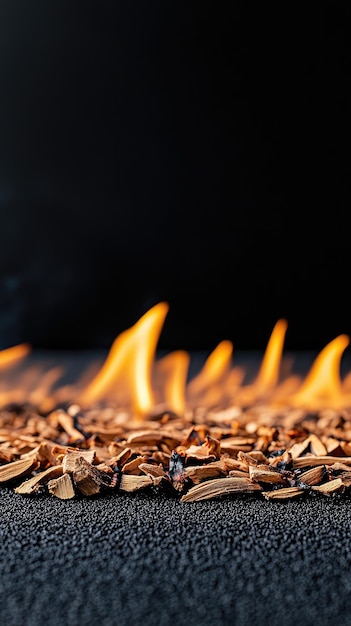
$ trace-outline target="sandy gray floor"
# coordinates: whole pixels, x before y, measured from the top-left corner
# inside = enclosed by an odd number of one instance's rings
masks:
[[[47,496],[25,497],[14,494],[9,488],[0,491],[0,581],[1,623],[7,626],[53,624],[137,626],[264,624],[272,626],[351,624],[350,600],[351,588],[351,509],[349,500],[329,499],[319,495],[314,498],[283,503],[272,503],[251,496],[188,504],[174,500],[138,495],[122,496],[114,495],[66,502]]]

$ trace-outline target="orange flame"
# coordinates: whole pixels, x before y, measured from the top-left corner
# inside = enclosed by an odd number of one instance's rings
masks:
[[[167,408],[179,415],[183,415],[186,407],[186,400],[185,393],[190,357],[187,351],[179,350],[171,353],[160,359],[157,365],[158,374],[163,377],[163,392],[164,398]]]
[[[31,346],[27,343],[23,343],[0,351],[0,368],[9,366],[21,359],[29,354],[31,350]]]
[[[320,406],[331,406],[335,408],[339,408],[345,404],[340,375],[341,359],[346,348],[349,344],[349,337],[343,333],[337,337],[325,346],[315,360],[310,371],[299,390],[292,396],[292,401],[295,406],[310,408],[320,408]]]
[[[265,391],[271,389],[277,385],[279,379],[281,362],[285,337],[287,329],[287,321],[284,319],[280,319],[276,323],[273,329],[264,354],[259,372],[256,380],[255,385],[259,391]]]
[[[217,383],[228,369],[232,358],[233,348],[233,344],[228,340],[222,340],[207,358],[201,370],[188,385],[188,394],[196,396],[207,390],[212,385]]]
[[[340,335],[324,347],[314,361],[307,375],[303,380],[297,375],[284,378],[281,374],[284,342],[287,329],[287,320],[279,319],[274,327],[266,347],[257,375],[250,384],[244,384],[245,369],[232,365],[233,355],[233,343],[228,340],[221,341],[204,362],[198,374],[188,381],[190,354],[183,350],[173,351],[157,361],[155,357],[157,345],[169,307],[167,303],[161,302],[150,309],[131,327],[120,334],[113,343],[105,361],[100,368],[95,367],[75,384],[63,382],[61,386],[58,382],[64,371],[58,366],[45,371],[45,366],[32,365],[19,372],[17,381],[6,381],[6,376],[2,376],[0,382],[0,405],[4,406],[10,402],[31,402],[45,412],[51,410],[61,402],[72,403],[88,408],[94,405],[111,403],[130,410],[137,419],[149,415],[161,405],[180,416],[187,414],[187,410],[194,406],[208,408],[233,406],[250,407],[258,403],[278,407],[282,406],[310,410],[351,408],[351,371],[342,381],[340,373],[343,354],[350,341],[347,335]],[[7,371],[31,350],[29,344],[22,344],[0,351],[0,369]]]
[[[133,408],[137,414],[147,414],[153,406],[154,400],[151,383],[151,371],[158,340],[161,332],[164,321],[169,309],[168,303],[160,302],[150,309],[130,328],[120,334],[113,343],[104,365],[95,377],[83,392],[78,400],[80,404],[87,406],[106,399],[107,396],[114,396],[114,387],[123,380],[131,391]]]

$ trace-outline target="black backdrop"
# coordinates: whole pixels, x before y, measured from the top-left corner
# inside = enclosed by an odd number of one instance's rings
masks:
[[[350,80],[350,3],[323,2],[288,6],[284,3],[146,2],[2,1],[0,5],[0,210],[0,348],[28,340],[34,347],[51,349],[107,348],[117,334],[132,324],[152,305],[164,299],[171,305],[159,344],[162,348],[211,349],[223,338],[232,339],[237,349],[262,349],[278,317],[288,319],[287,349],[319,349],[340,333],[351,333],[349,240],[350,174],[350,103],[347,97]]]

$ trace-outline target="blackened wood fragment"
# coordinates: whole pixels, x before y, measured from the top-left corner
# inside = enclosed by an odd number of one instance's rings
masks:
[[[168,475],[174,487],[177,491],[181,491],[184,487],[185,477],[184,471],[185,461],[185,456],[179,454],[174,450],[169,461],[169,466]]]

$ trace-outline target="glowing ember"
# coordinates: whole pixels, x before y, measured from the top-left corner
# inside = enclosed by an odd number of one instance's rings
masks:
[[[215,497],[229,493],[262,493],[268,499],[296,497],[311,491],[327,495],[347,492],[351,487],[351,372],[341,377],[342,358],[349,343],[348,335],[340,335],[328,344],[316,357],[305,377],[294,374],[283,376],[283,353],[288,321],[279,319],[273,329],[256,374],[247,382],[245,369],[235,364],[234,346],[230,340],[222,340],[206,358],[197,374],[189,379],[190,354],[181,349],[157,358],[157,346],[169,308],[167,303],[160,302],[149,310],[130,328],[121,333],[114,341],[104,363],[93,371],[87,369],[75,383],[61,382],[65,372],[59,364],[49,368],[27,364],[31,346],[23,344],[0,351],[0,483],[24,480],[16,489],[19,494],[37,492],[43,485],[51,494],[63,499],[74,497],[77,492],[90,496],[110,488],[131,491],[167,484],[185,502]]]

